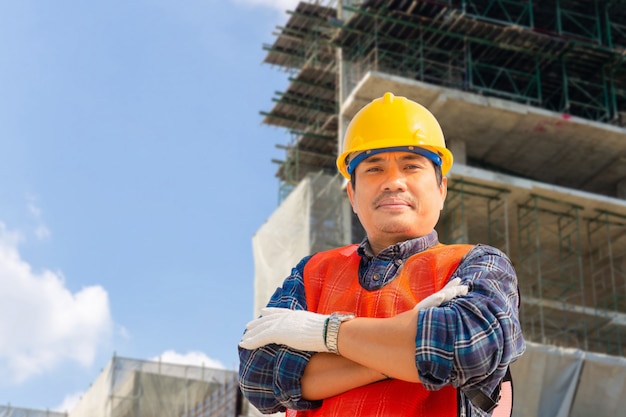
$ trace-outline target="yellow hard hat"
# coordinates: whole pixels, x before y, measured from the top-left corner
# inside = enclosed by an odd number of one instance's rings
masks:
[[[350,179],[351,175],[358,164],[366,158],[377,153],[395,151],[412,152],[425,156],[441,167],[442,174],[446,175],[453,163],[453,155],[446,147],[443,133],[438,122],[431,112],[421,105],[404,97],[395,96],[388,92],[382,97],[374,100],[362,108],[354,117],[349,124],[345,134],[341,153],[337,159],[337,167],[345,178]]]

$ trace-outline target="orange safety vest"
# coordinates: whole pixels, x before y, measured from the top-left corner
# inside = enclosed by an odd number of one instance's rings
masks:
[[[382,288],[372,291],[365,290],[359,283],[358,270],[361,257],[356,253],[357,244],[316,254],[306,264],[304,270],[304,281],[308,310],[324,314],[340,311],[354,312],[357,317],[391,317],[411,309],[421,300],[439,290],[447,283],[465,255],[474,246],[470,245],[439,245],[411,256],[399,270],[396,277]],[[451,386],[446,386],[437,391],[426,390],[422,384],[390,379],[357,388],[324,400],[320,408],[297,412],[298,417],[326,417],[351,415],[365,417],[402,416],[454,417],[458,415],[457,390]],[[289,416],[293,415],[290,409]]]

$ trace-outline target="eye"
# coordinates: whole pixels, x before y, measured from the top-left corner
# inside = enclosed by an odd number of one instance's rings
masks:
[[[406,166],[405,164],[405,169],[408,170],[417,170],[422,168],[422,165],[418,164],[407,164]]]

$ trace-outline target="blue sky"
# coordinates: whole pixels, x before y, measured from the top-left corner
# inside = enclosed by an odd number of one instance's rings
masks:
[[[252,317],[253,283],[252,236],[278,205],[278,184],[271,159],[284,157],[273,145],[289,141],[286,131],[261,124],[260,111],[271,109],[273,92],[285,88],[288,74],[263,63],[263,43],[273,43],[276,25],[284,24],[297,1],[251,0],[0,0],[0,297],[0,404],[20,407],[62,410],[71,406],[113,356],[174,361],[237,368],[236,345],[246,322]]]

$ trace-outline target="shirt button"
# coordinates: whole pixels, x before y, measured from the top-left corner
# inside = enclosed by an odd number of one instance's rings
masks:
[[[376,273],[373,276],[373,280],[376,281],[378,281],[380,278],[380,274]]]
[[[399,259],[396,261],[398,265],[401,265],[403,262],[403,260],[401,259]]]

